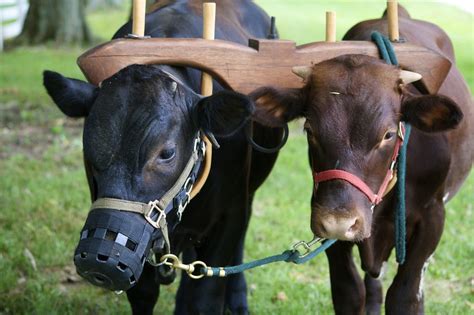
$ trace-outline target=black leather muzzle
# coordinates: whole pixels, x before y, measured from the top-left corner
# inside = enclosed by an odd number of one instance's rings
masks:
[[[106,209],[94,209],[89,214],[81,233],[81,237],[74,255],[74,261],[78,274],[93,284],[111,290],[126,290],[135,285],[139,278],[151,246],[154,227],[147,223],[143,217],[136,213]]]

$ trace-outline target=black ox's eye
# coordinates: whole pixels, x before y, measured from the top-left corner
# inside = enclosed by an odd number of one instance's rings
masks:
[[[159,157],[160,160],[165,161],[171,160],[175,155],[175,149],[173,148],[169,148],[171,149],[165,149],[160,152]]]

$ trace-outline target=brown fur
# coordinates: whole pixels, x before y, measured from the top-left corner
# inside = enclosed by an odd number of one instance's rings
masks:
[[[452,61],[453,66],[437,95],[424,96],[412,86],[400,86],[399,69],[374,58],[360,55],[345,55],[315,65],[306,85],[299,93],[265,88],[254,93],[257,105],[257,119],[280,125],[295,117],[305,117],[312,170],[316,172],[337,168],[355,174],[374,190],[379,187],[388,169],[395,140],[382,140],[386,131],[395,130],[400,119],[410,122],[413,127],[407,154],[406,204],[407,208],[407,254],[405,263],[399,266],[397,274],[387,293],[385,309],[387,314],[423,314],[423,301],[419,294],[422,267],[434,251],[440,239],[444,223],[444,201],[454,196],[467,176],[474,160],[474,116],[471,96],[466,84],[455,65],[451,41],[440,28],[430,23],[411,19],[405,9],[399,7],[400,36],[409,42],[432,49]],[[379,277],[383,262],[388,259],[394,247],[394,228],[393,215],[396,201],[392,190],[371,214],[367,198],[346,181],[334,180],[318,184],[313,194],[311,227],[316,235],[326,236],[322,221],[329,216],[338,218],[357,217],[355,241],[365,239],[358,244],[363,270],[367,273],[364,282],[360,277],[351,256],[353,243],[339,242],[327,250],[330,269],[333,304],[337,314],[380,314],[383,299],[381,283],[373,277]],[[349,40],[370,40],[371,33],[376,30],[387,34],[387,20],[383,18],[358,23],[343,38]]]

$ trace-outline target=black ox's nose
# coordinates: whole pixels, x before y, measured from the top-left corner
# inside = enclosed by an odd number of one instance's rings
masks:
[[[78,274],[93,284],[111,290],[126,290],[135,285],[141,275],[150,246],[154,228],[139,214],[109,209],[95,209],[89,213],[81,235],[80,240],[74,255],[74,261]]]

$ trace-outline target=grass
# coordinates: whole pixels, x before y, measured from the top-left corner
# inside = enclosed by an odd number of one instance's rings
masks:
[[[42,69],[51,69],[72,77],[83,78],[74,61],[85,48],[77,47],[67,49],[47,45],[39,48],[23,47],[0,54],[0,147],[0,179],[0,314],[126,314],[130,311],[125,295],[119,296],[83,283],[73,271],[72,256],[89,204],[89,194],[82,165],[81,122],[65,119],[48,98],[41,84]],[[257,194],[246,246],[246,261],[280,252],[296,241],[310,238],[308,205],[311,191],[311,178],[306,159],[306,140],[295,123],[290,140],[282,151],[277,164],[269,178]],[[472,313],[474,306],[473,284],[474,278],[473,211],[474,175],[471,175],[458,195],[447,207],[447,220],[443,237],[426,276],[426,314],[463,314]],[[303,266],[279,264],[249,271],[247,275],[251,313],[256,314],[327,314],[332,312],[326,257],[322,256]],[[311,2],[302,0],[286,1],[259,0],[260,4],[271,14],[276,16],[282,38],[296,39],[299,44],[324,39],[324,10],[336,10],[338,14],[338,38],[353,24],[363,19],[378,17],[383,10],[383,2],[341,1]],[[449,6],[410,1],[403,2],[414,17],[431,21],[443,27],[454,42],[459,67],[473,90],[474,85],[473,34],[473,17]],[[92,12],[88,17],[94,33],[103,40],[107,40],[128,16],[128,9]],[[172,311],[177,283],[162,288],[157,313],[169,315]],[[387,289],[396,267],[392,260],[383,286]],[[283,292],[287,298],[276,298]]]

